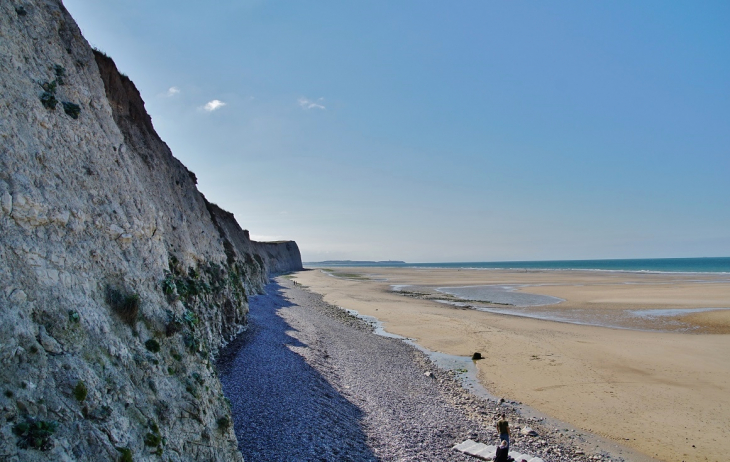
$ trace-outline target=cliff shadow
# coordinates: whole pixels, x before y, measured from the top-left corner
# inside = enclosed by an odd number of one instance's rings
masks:
[[[278,311],[295,305],[283,297],[281,286],[274,282],[266,286],[266,294],[250,297],[249,328],[221,352],[217,366],[224,393],[231,403],[235,431],[241,451],[246,461],[366,461],[378,459],[369,447],[361,426],[363,413],[336,390],[321,374],[290,348],[307,346],[287,333],[297,330],[283,319]]]

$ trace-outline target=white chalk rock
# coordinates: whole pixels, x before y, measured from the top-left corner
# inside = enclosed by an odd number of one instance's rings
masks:
[[[13,290],[9,297],[11,301],[15,302],[16,303],[22,303],[26,301],[27,297],[26,293],[22,290],[18,289],[14,290]]]
[[[38,339],[42,346],[49,354],[57,355],[63,353],[63,349],[59,343],[52,337],[48,335],[44,326],[40,324],[39,329],[39,337]]]
[[[66,210],[55,212],[51,219],[54,223],[60,226],[65,226],[68,222],[70,218],[70,212]]]
[[[7,192],[4,192],[1,202],[2,210],[7,214],[12,214],[13,199],[11,195]]]
[[[117,225],[116,224],[112,224],[109,228],[109,232],[113,237],[115,239],[119,238],[124,232],[124,229]]]

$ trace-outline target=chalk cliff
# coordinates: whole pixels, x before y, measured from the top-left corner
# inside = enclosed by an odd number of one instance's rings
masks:
[[[302,268],[296,242],[254,243],[229,213],[208,202],[197,189],[195,175],[176,159],[155,131],[137,89],[127,77],[119,73],[111,59],[92,50],[59,0],[0,1],[0,185],[0,459],[11,461],[208,460],[241,461],[230,415],[212,360],[216,350],[245,327],[248,308],[247,296],[261,291],[270,274]]]

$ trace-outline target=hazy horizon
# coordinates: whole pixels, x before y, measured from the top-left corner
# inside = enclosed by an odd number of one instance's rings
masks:
[[[524,262],[547,262],[554,261],[558,262],[567,261],[601,261],[624,260],[688,260],[711,259],[730,259],[730,256],[702,256],[698,257],[664,257],[623,259],[625,258],[603,259],[599,258],[589,259],[561,260],[508,260],[486,261],[469,260],[467,261],[432,261],[428,262],[424,261],[419,262],[415,261],[407,261],[395,259],[375,260],[334,259],[315,261],[314,260],[304,261],[306,263],[317,263],[331,261],[353,261],[376,262],[400,262],[408,264],[412,263],[417,264],[440,263],[501,263]]]
[[[730,28],[730,5],[726,2],[591,2],[529,3],[468,1],[450,4],[412,2],[316,3],[226,0],[207,7],[190,1],[65,0],[88,41],[110,55],[139,88],[156,129],[178,158],[197,175],[200,190],[209,200],[234,213],[241,226],[259,240],[296,239],[304,261],[390,259],[425,262],[524,261],[721,256],[730,255]]]

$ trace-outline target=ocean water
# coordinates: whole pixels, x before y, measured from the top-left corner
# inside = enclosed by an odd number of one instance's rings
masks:
[[[730,273],[730,257],[710,257],[706,258],[672,258],[650,259],[620,259],[586,260],[525,261],[481,262],[429,263],[383,262],[354,262],[338,261],[306,263],[309,267],[336,266],[394,267],[437,268],[515,269],[581,270],[627,271],[634,272],[666,272],[689,273]]]

